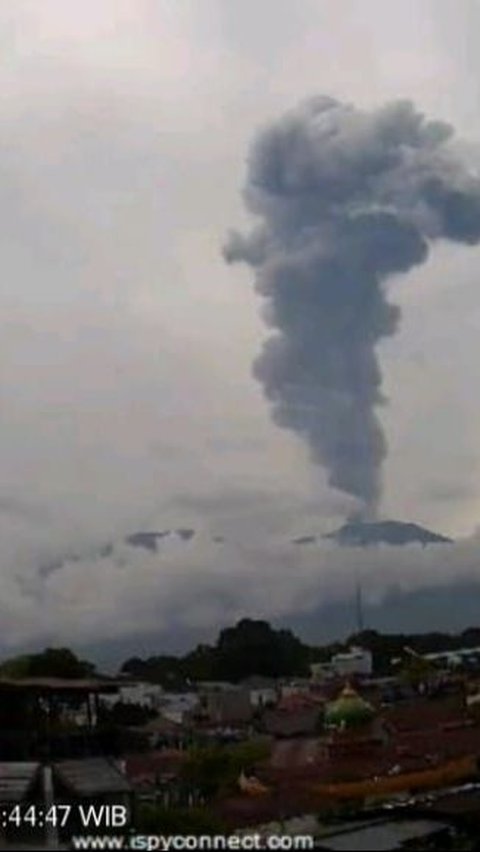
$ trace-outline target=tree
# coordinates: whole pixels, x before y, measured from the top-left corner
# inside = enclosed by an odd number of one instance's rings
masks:
[[[308,674],[308,648],[288,630],[274,630],[268,622],[243,619],[234,626],[221,631],[216,646],[217,657],[216,664],[218,677],[237,681],[252,675],[261,675],[275,677]]]
[[[210,680],[214,679],[215,675],[216,653],[214,647],[204,644],[199,644],[193,651],[189,653],[183,658],[182,665],[184,676],[189,680],[195,681],[198,680]]]
[[[248,774],[253,773],[256,767],[267,759],[270,753],[270,743],[264,739],[259,738],[228,746],[216,745],[191,749],[182,770],[182,780],[192,792],[203,799],[209,800],[220,793],[234,790],[241,772]]]
[[[269,758],[271,751],[271,746],[270,739],[265,737],[256,737],[258,738],[248,740],[235,744],[229,748],[231,762],[237,778],[242,771],[247,774],[254,773],[258,765],[264,762]]]
[[[31,661],[31,655],[21,655],[10,659],[0,664],[0,676],[6,678],[19,679],[31,676],[30,675]]]
[[[87,661],[79,659],[69,648],[47,648],[42,653],[14,657],[0,664],[0,676],[5,678],[20,679],[30,677],[34,678],[41,677],[54,677],[68,679],[79,679],[94,675],[96,670],[95,665]]]
[[[214,646],[202,644],[183,657],[162,655],[148,658],[144,660],[134,657],[126,661],[121,668],[121,674],[157,683],[172,689],[184,687],[191,681],[223,679],[237,681],[252,675],[261,675],[273,677],[307,675],[312,651],[288,630],[274,630],[268,622],[244,619],[233,626],[221,631]]]
[[[155,711],[150,708],[138,703],[129,703],[120,701],[109,707],[101,704],[99,710],[99,722],[105,725],[114,725],[130,727],[141,727],[157,715]]]
[[[129,676],[137,679],[159,684],[170,689],[175,689],[183,686],[185,679],[183,672],[182,659],[172,655],[161,655],[159,656],[153,656],[145,660],[135,657],[128,660],[121,667],[121,674]]]
[[[221,790],[231,785],[235,780],[227,748],[217,745],[205,747],[199,747],[191,749],[187,759],[182,768],[181,778],[188,790],[198,799],[210,800]]]
[[[401,672],[401,676],[402,680],[417,689],[420,685],[428,682],[435,670],[433,665],[427,660],[421,657],[411,656],[405,664]]]

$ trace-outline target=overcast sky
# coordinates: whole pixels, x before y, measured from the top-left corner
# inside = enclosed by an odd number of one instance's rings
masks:
[[[351,555],[299,555],[283,544],[294,535],[328,530],[342,521],[349,501],[327,488],[324,471],[311,466],[305,446],[293,434],[276,428],[250,367],[266,334],[248,268],[226,266],[221,251],[228,228],[248,224],[241,197],[247,151],[257,130],[306,97],[324,93],[368,109],[396,97],[410,98],[431,117],[449,121],[473,147],[480,141],[480,5],[471,0],[168,0],[4,0],[0,7],[2,132],[0,138],[1,199],[0,476],[1,647],[30,642],[101,639],[180,623],[207,624],[246,612],[268,615],[292,610],[313,595],[337,595],[349,585]],[[480,518],[480,397],[477,391],[480,303],[477,293],[480,249],[440,245],[426,264],[391,285],[391,298],[403,311],[400,331],[378,350],[389,404],[380,412],[389,447],[382,515],[417,522],[458,538],[473,535]],[[97,547],[140,529],[162,528],[194,525],[200,536],[188,549],[154,557],[122,547],[113,557],[97,559]],[[432,578],[431,556],[392,557],[405,584]],[[445,554],[439,576],[474,573],[472,542]],[[73,555],[82,557],[45,576],[45,566]],[[223,547],[211,547],[210,535],[226,535]],[[367,568],[382,573],[379,556]]]

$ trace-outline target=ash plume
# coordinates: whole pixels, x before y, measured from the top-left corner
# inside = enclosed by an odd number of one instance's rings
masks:
[[[243,261],[254,269],[256,290],[265,298],[265,321],[273,330],[252,370],[262,384],[276,423],[299,434],[308,444],[313,460],[326,468],[330,485],[358,498],[360,516],[374,517],[381,494],[381,470],[387,447],[376,409],[384,402],[376,347],[381,339],[395,333],[399,320],[399,309],[387,300],[386,285],[390,276],[405,273],[426,260],[431,243],[439,238],[472,245],[480,241],[480,182],[462,157],[449,124],[427,120],[409,101],[396,101],[369,113],[322,96],[301,105],[264,130],[255,139],[248,159],[245,204],[258,221],[250,234],[231,233],[223,252],[227,262]]]

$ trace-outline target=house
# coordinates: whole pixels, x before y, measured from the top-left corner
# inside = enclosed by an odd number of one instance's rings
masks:
[[[304,736],[310,736],[318,732],[323,710],[320,705],[314,702],[306,702],[293,705],[282,704],[271,710],[266,710],[262,718],[262,728],[266,733],[278,738]]]
[[[256,709],[276,704],[279,697],[279,691],[276,679],[259,676],[252,676],[242,681],[241,686],[249,692],[251,706]]]
[[[230,690],[236,686],[232,682],[226,681],[200,681],[196,683],[199,691],[208,692],[216,692]]]
[[[85,832],[85,825],[81,823],[79,804],[85,809],[94,805],[98,812],[101,805],[125,807],[126,824],[129,824],[133,808],[133,789],[128,780],[113,760],[101,757],[89,759],[57,761],[52,765],[52,802],[67,802],[73,805],[72,815],[62,839],[65,839],[73,834]],[[108,814],[108,807],[103,813]]]
[[[191,744],[192,738],[190,728],[166,718],[161,714],[139,726],[130,727],[128,731],[131,736],[127,739],[126,746],[123,750],[124,753],[164,748],[183,750]]]
[[[0,812],[4,815],[0,823],[0,849],[10,844],[24,842],[32,842],[33,836],[32,826],[27,823],[23,829],[13,821],[9,823],[6,814],[12,811],[15,806],[26,808],[30,805],[43,805],[42,772],[40,764],[35,762],[0,762]],[[44,833],[40,832],[41,837],[37,839],[42,839]]]
[[[306,695],[310,694],[311,688],[311,680],[308,678],[295,678],[281,683],[280,688],[280,696],[283,698],[294,695]]]
[[[186,759],[186,753],[177,749],[162,749],[146,753],[129,755],[121,761],[123,772],[135,791],[141,795],[153,793],[157,801],[161,801],[164,807],[177,803],[180,796],[180,779],[183,765]]]
[[[160,712],[163,718],[180,725],[188,722],[199,703],[199,695],[195,692],[184,692],[180,693],[166,692],[162,696],[157,708]]]
[[[359,675],[370,676],[372,673],[372,655],[369,650],[357,647],[352,647],[349,652],[339,653],[333,656],[331,661],[331,665],[335,673],[339,677],[348,677],[354,675]]]
[[[452,651],[447,651],[432,653],[428,653],[421,655],[423,659],[438,666],[443,666],[449,669],[454,669],[463,667],[478,671],[480,667],[480,647],[472,647],[470,648],[463,648]]]
[[[204,717],[210,724],[221,726],[231,726],[245,724],[249,723],[253,717],[253,709],[250,697],[250,692],[246,689],[242,687],[231,687],[228,689],[216,690],[204,692],[201,697],[201,705]]]
[[[85,800],[103,804],[124,804],[129,807],[131,800],[131,787],[119,767],[113,760],[102,757],[88,759],[57,761],[53,764],[53,786],[58,799]]]
[[[336,677],[336,674],[330,662],[317,662],[310,665],[311,680],[314,683],[322,684]]]
[[[347,652],[336,653],[328,662],[321,662],[310,664],[311,679],[315,682],[320,683],[336,678],[348,678],[357,676],[366,677],[370,677],[373,670],[373,659],[370,650],[358,647],[353,647]]]
[[[132,683],[120,684],[117,694],[101,695],[101,702],[110,707],[118,703],[135,704],[140,705],[152,710],[158,710],[163,698],[164,691],[161,685],[145,682],[130,682]]]
[[[41,760],[47,757],[77,757],[104,752],[113,746],[105,740],[106,732],[101,730],[98,724],[99,697],[107,693],[117,694],[118,682],[99,679],[67,679],[50,677],[15,679],[0,678],[0,759],[7,761],[18,761]]]
[[[380,698],[372,703],[351,686],[342,686],[333,701],[320,702],[320,696],[293,694],[281,699],[274,708],[265,708],[262,714],[263,730],[272,737],[270,755],[255,766],[255,776],[262,786],[262,795],[252,795],[240,786],[233,796],[222,798],[216,805],[219,815],[233,828],[250,827],[311,813],[328,816],[352,807],[358,811],[432,792],[436,789],[452,791],[458,785],[470,790],[480,767],[480,728],[470,716],[461,695],[406,699],[385,707]],[[417,825],[411,836],[404,825],[405,831],[391,832],[393,845],[380,847],[396,849],[411,841],[415,845]],[[332,848],[358,848],[353,846],[341,846],[341,841],[332,828]],[[359,839],[370,837],[367,831]]]

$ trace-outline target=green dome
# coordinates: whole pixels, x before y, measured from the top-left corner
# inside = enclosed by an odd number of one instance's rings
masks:
[[[353,689],[349,686],[346,686],[337,700],[327,705],[324,720],[326,726],[342,729],[348,729],[363,725],[371,721],[374,716],[374,708],[367,702]]]

